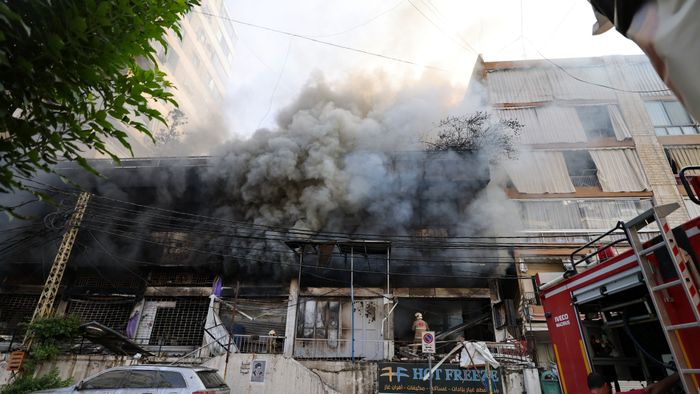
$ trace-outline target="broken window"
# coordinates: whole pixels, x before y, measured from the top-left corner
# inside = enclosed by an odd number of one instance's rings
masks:
[[[577,187],[595,187],[599,186],[596,166],[589,152],[584,150],[579,150],[577,151],[567,151],[563,152],[564,157],[572,184]]]
[[[608,109],[606,105],[591,105],[589,106],[580,106],[576,108],[580,121],[589,140],[593,140],[603,138],[616,138]]]
[[[330,339],[338,339],[338,334],[340,311],[340,303],[337,301],[332,301],[308,299],[300,301],[298,311],[298,315],[297,338]]]
[[[698,124],[694,121],[683,107],[678,101],[651,101],[645,102],[646,108],[655,129],[656,135],[660,136],[673,135],[689,135],[698,134]]]

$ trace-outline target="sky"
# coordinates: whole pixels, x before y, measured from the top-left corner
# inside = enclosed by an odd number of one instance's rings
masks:
[[[228,92],[220,110],[226,120],[229,135],[245,138],[261,127],[274,127],[277,112],[292,102],[309,79],[320,74],[331,80],[340,80],[354,73],[384,72],[398,84],[412,78],[418,79],[425,73],[436,73],[449,80],[457,95],[465,90],[477,55],[481,54],[486,61],[505,60],[582,57],[622,54],[642,54],[637,46],[613,30],[599,36],[590,35],[594,19],[589,3],[584,0],[415,0],[347,1],[301,0],[292,2],[276,0],[226,0],[230,15],[237,20],[309,37],[326,42],[405,60],[411,64],[365,54],[240,24],[235,24],[238,36],[232,80],[228,84]]]

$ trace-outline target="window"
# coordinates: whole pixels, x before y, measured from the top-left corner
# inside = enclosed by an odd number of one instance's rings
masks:
[[[337,301],[319,301],[310,299],[300,303],[298,311],[299,315],[298,319],[297,338],[308,338],[327,339],[338,335],[337,331],[339,327],[340,303]],[[336,333],[333,335],[328,335],[332,332]]]
[[[648,112],[655,129],[656,135],[660,136],[673,135],[688,135],[699,134],[697,124],[689,115],[678,101],[650,101],[645,103]]]
[[[155,388],[157,379],[157,371],[153,370],[131,370],[123,386],[125,388]]]
[[[128,371],[122,370],[115,371],[110,371],[102,374],[96,377],[85,382],[80,388],[88,390],[95,389],[113,389],[120,388],[126,379]]]
[[[614,138],[615,134],[607,107],[603,105],[595,105],[593,106],[584,106],[576,107],[576,110],[587,137],[592,140],[603,138]]]
[[[586,200],[522,200],[518,201],[524,226],[528,230],[580,230],[584,229],[595,230],[608,230],[616,225],[617,221],[631,219],[651,207],[650,200],[634,199],[588,199]]]
[[[564,157],[572,184],[578,187],[594,187],[599,186],[599,183],[597,175],[597,169],[588,151],[580,150],[582,151],[567,151],[563,152]]]
[[[198,371],[197,373],[198,377],[202,380],[202,382],[207,389],[223,387],[227,387],[226,383],[222,379],[215,371]]]
[[[158,388],[186,388],[187,386],[185,381],[181,374],[177,372],[167,371],[159,371]]]

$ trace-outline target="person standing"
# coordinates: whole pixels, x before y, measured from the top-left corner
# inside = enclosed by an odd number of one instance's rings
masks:
[[[419,312],[415,314],[415,320],[413,324],[412,328],[414,332],[414,343],[421,343],[422,339],[423,333],[429,330],[429,327],[426,321],[423,320],[422,313]]]

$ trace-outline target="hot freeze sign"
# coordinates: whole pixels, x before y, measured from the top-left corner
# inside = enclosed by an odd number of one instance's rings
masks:
[[[501,379],[499,372],[493,369],[487,370],[483,368],[462,368],[457,365],[442,365],[435,372],[433,376],[433,393],[490,393],[498,394],[503,393]],[[429,392],[429,382],[422,379],[429,373],[428,364],[394,363],[378,363],[378,382],[379,394],[424,394]]]

